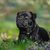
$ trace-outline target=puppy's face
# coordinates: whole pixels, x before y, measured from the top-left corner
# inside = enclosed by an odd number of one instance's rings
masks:
[[[18,26],[20,27],[29,28],[27,27],[32,27],[33,26],[35,22],[36,14],[34,14],[31,12],[21,11],[23,12],[18,12],[17,15],[16,21]]]

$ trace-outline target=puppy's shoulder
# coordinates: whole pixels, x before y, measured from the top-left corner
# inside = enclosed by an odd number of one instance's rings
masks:
[[[48,41],[49,40],[49,36],[48,33],[44,28],[40,27],[39,28],[39,33],[38,33],[40,37],[40,39],[41,37],[43,41]]]
[[[47,30],[41,27],[39,27],[39,32],[43,33],[47,33]]]

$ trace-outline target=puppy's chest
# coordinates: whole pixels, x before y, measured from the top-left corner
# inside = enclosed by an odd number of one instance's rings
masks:
[[[27,30],[27,34],[32,40],[32,38],[36,40],[38,40],[39,37],[38,32],[39,29],[35,30],[34,32],[32,28],[32,30],[30,29]]]
[[[33,32],[32,28],[27,28],[26,32],[27,30],[27,34],[31,34]]]

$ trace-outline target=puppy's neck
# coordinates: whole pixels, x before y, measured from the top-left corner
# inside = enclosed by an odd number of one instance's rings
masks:
[[[38,34],[39,30],[39,26],[37,24],[33,30],[33,35],[36,36]]]

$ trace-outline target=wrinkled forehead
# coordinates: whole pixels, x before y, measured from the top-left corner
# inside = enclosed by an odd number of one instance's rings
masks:
[[[22,16],[27,17],[25,16],[31,17],[31,16],[30,12],[22,12],[18,14],[20,15],[18,16]]]

